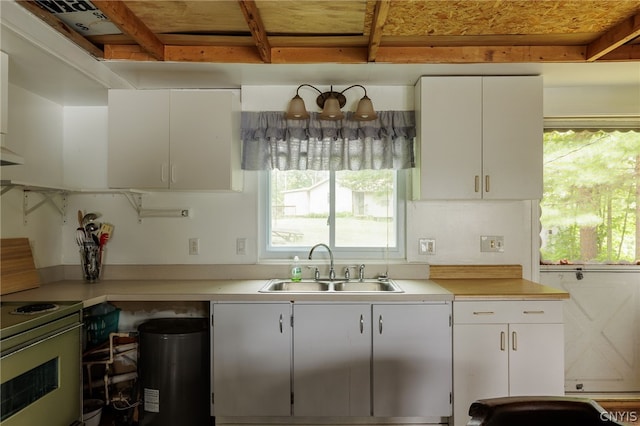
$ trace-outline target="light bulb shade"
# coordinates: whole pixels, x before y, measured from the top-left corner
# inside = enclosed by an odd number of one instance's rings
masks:
[[[359,102],[356,111],[353,116],[352,116],[354,120],[363,121],[371,121],[376,119],[377,115],[373,107],[371,99],[365,95]]]
[[[340,108],[339,101],[336,97],[332,95],[327,98],[324,103],[323,109],[319,116],[322,120],[340,120],[343,118],[343,114]]]
[[[286,119],[300,120],[309,118],[309,114],[306,109],[304,101],[297,93],[296,96],[291,99],[286,115]]]

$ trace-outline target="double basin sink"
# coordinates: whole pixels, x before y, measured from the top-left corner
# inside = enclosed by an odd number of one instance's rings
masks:
[[[386,279],[382,280],[378,279],[366,279],[362,281],[356,280],[347,281],[311,280],[292,281],[288,279],[272,279],[259,291],[263,293],[277,293],[281,292],[298,293],[382,293],[400,293],[405,292],[392,280]]]

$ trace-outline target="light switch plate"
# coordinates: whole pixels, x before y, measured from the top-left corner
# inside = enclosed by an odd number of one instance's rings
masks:
[[[504,236],[481,236],[481,252],[504,252]]]

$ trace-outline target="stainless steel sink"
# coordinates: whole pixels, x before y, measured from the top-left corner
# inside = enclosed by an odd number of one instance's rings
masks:
[[[381,281],[377,280],[366,280],[362,282],[358,281],[341,282],[334,285],[334,290],[337,292],[390,292],[394,293],[403,292],[397,285],[396,283],[390,280]]]
[[[330,283],[321,281],[310,280],[294,281],[284,279],[284,280],[275,279],[269,281],[259,292],[276,292],[324,292],[330,290]]]
[[[273,279],[268,281],[265,285],[259,292],[266,293],[288,292],[303,293],[366,293],[377,293],[381,292],[388,293],[400,293],[404,292],[393,280],[384,280],[370,279],[362,281],[326,281],[304,280],[296,282],[288,279]]]

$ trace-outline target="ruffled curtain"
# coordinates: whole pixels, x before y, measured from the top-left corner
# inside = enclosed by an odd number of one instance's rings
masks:
[[[242,133],[243,149],[242,170],[331,170],[402,169],[414,167],[415,111],[378,111],[378,119],[371,121],[352,121],[350,112],[345,113],[345,119],[338,121],[319,120],[318,113],[310,113],[311,117],[307,120],[287,120],[282,112],[242,112]]]

